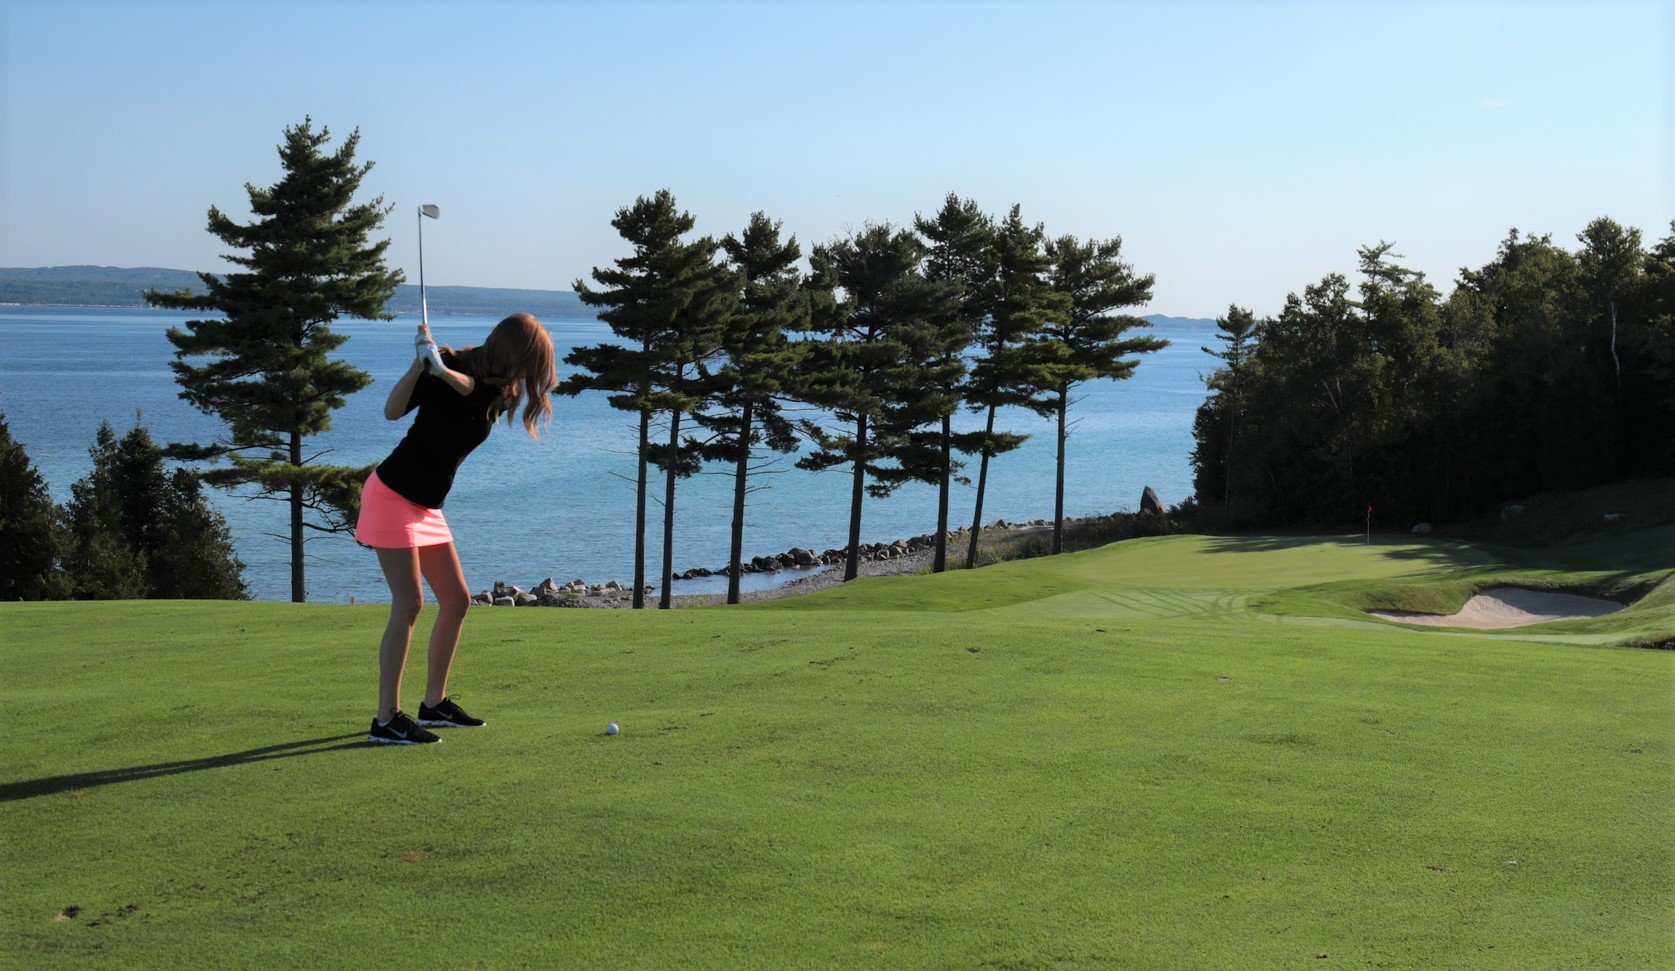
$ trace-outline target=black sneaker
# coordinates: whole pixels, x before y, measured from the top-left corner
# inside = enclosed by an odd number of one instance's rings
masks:
[[[484,720],[472,717],[450,698],[444,698],[437,706],[431,707],[421,702],[418,723],[426,727],[482,727],[488,724]]]
[[[407,714],[397,710],[387,724],[380,724],[375,718],[372,723],[368,738],[369,742],[375,744],[415,744],[438,743],[442,740],[439,736],[422,728]]]

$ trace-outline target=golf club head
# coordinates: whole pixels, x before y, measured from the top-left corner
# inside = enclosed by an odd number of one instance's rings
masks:
[[[419,208],[419,212],[421,216],[438,219],[440,211],[436,204],[422,204]]]

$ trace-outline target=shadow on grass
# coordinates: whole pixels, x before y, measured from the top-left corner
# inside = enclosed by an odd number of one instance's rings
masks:
[[[0,784],[0,803],[80,790],[117,783],[138,781],[171,775],[323,753],[367,746],[364,732],[273,745],[222,755],[124,768],[71,774]]]
[[[1408,537],[1374,536],[1370,545],[1362,538],[1353,536],[1261,534],[1211,536],[1205,548],[1211,553],[1272,552],[1314,546],[1369,549],[1392,559],[1416,561],[1438,566],[1471,567],[1496,562],[1495,558],[1484,551],[1456,541],[1431,542],[1415,541]]]

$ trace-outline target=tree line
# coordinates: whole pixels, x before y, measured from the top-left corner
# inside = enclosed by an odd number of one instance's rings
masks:
[[[46,483],[0,415],[0,600],[86,599],[244,599],[248,596],[226,521],[203,494],[198,477],[184,469],[165,467],[164,452],[140,423],[119,439],[107,421],[101,423],[91,450],[92,471],[72,485],[70,502],[62,507],[52,500]]]
[[[1601,217],[1587,224],[1570,250],[1546,236],[1510,232],[1485,266],[1464,269],[1446,298],[1420,273],[1401,266],[1389,243],[1359,249],[1359,284],[1335,272],[1287,297],[1278,316],[1260,318],[1238,305],[1217,321],[1223,346],[1204,349],[1221,360],[1194,420],[1195,498],[1213,524],[1232,526],[1357,523],[1367,506],[1385,523],[1454,520],[1545,489],[1585,487],[1621,479],[1675,474],[1675,231],[1649,247],[1638,230]]]
[[[621,209],[612,222],[633,253],[574,285],[579,297],[612,327],[618,341],[575,350],[567,361],[578,369],[559,393],[606,392],[612,405],[638,416],[634,606],[643,606],[647,518],[653,468],[660,474],[663,523],[662,606],[669,603],[678,484],[708,464],[725,465],[734,478],[729,602],[738,602],[746,497],[771,456],[800,453],[795,465],[812,470],[844,468],[852,480],[846,580],[858,574],[862,502],[916,481],[938,486],[936,570],[948,568],[949,490],[975,458],[978,489],[965,565],[974,565],[991,459],[1025,440],[996,424],[1002,408],[1017,405],[1058,419],[1054,551],[1062,544],[1064,454],[1077,387],[1092,379],[1128,377],[1142,355],[1165,344],[1142,333],[1148,322],[1120,311],[1149,301],[1153,280],[1122,261],[1120,239],[1051,238],[1014,208],[1000,219],[951,194],[939,212],[915,218],[910,228],[876,223],[808,251],[763,213],[726,238],[691,237],[694,221],[665,189]],[[347,339],[330,326],[340,315],[383,320],[404,276],[386,264],[387,241],[373,238],[392,209],[382,198],[355,200],[372,162],[357,162],[358,130],[330,148],[330,131],[308,120],[286,128],[277,150],[283,174],[272,186],[246,185],[252,221],[239,224],[212,204],[206,228],[228,247],[232,273],[197,275],[197,287],[146,291],[148,304],[209,313],[168,331],[181,398],[224,425],[216,441],[168,443],[161,456],[190,463],[201,482],[284,503],[288,510],[292,600],[306,600],[305,549],[310,537],[350,530],[367,468],[331,464],[309,441],[331,427],[332,413],[372,379],[332,354]],[[962,407],[983,416],[983,430],[955,432],[953,420]]]
[[[600,392],[637,419],[634,607],[644,606],[648,501],[654,497],[653,470],[661,477],[662,543],[660,606],[670,605],[678,484],[710,463],[725,464],[733,477],[728,603],[738,603],[743,525],[751,480],[776,454],[800,453],[795,466],[810,470],[843,469],[851,481],[845,580],[858,576],[864,498],[884,498],[911,481],[937,486],[934,571],[948,569],[949,492],[971,459],[977,460],[976,495],[964,565],[975,565],[990,459],[1019,446],[1027,437],[995,426],[1002,407],[1017,406],[1057,419],[1054,552],[1062,549],[1064,459],[1076,389],[1089,380],[1130,377],[1143,355],[1167,345],[1144,331],[1149,322],[1120,311],[1149,301],[1153,280],[1122,260],[1121,239],[1050,238],[1042,225],[1026,223],[1016,205],[1003,218],[951,193],[934,214],[916,216],[911,227],[874,223],[809,250],[805,272],[801,244],[760,211],[740,232],[720,238],[691,236],[696,221],[663,189],[617,211],[612,223],[632,252],[573,285],[618,340],[574,350],[565,361],[577,369],[557,393]],[[983,416],[982,431],[954,431],[954,417],[963,409]]]

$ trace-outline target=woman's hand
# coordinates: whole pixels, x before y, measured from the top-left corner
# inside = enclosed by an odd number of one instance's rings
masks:
[[[427,325],[422,322],[418,325],[415,338],[416,360],[422,368],[441,379],[460,395],[469,395],[475,387],[475,379],[464,373],[447,368],[442,361],[432,336]]]
[[[433,338],[427,325],[421,322],[418,326],[415,341],[416,359],[421,362],[427,371],[438,376],[443,376],[447,370],[441,360]]]

